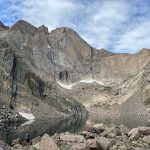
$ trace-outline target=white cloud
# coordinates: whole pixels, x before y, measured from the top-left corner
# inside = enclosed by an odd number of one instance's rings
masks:
[[[128,11],[127,11],[129,6],[123,1],[117,2],[119,1],[110,1],[102,2],[100,1],[94,4],[95,5],[90,6],[89,12],[87,14],[88,18],[87,18],[86,22],[83,23],[81,28],[85,29],[81,31],[81,32],[85,38],[86,36],[87,41],[98,48],[103,48],[101,47],[108,48],[110,44],[112,44],[113,41],[116,37],[115,33],[118,32],[119,28],[125,25],[122,24],[127,20],[128,20]]]
[[[115,46],[114,47],[113,46],[114,52],[116,48],[116,52],[120,52],[124,51],[123,52],[128,50],[128,52],[133,53],[137,50],[139,50],[143,48],[150,48],[150,27],[149,29],[150,25],[150,21],[145,20],[145,21],[138,24],[134,24],[128,28],[124,34],[119,38],[121,39],[117,41]],[[130,51],[129,49],[130,47]]]
[[[128,19],[128,14],[127,16],[128,11],[126,11],[128,4],[125,3],[125,1],[97,1],[90,3],[81,3],[81,1],[69,0],[45,0],[44,2],[39,0],[27,0],[22,3],[21,8],[21,12],[23,19],[24,19],[30,22],[35,25],[39,25],[44,24],[48,26],[50,30],[60,26],[67,26],[72,28],[78,32],[88,42],[95,47],[100,48],[105,47],[103,48],[108,48],[114,38],[113,35],[116,31],[116,28],[118,28],[120,24],[121,24]]]
[[[18,16],[18,12],[17,10],[18,6],[16,5],[18,2],[18,0],[12,0],[14,1],[8,0],[0,0],[0,20],[4,22],[5,23],[7,24],[5,25],[9,25],[15,22]]]
[[[48,26],[50,30],[55,28],[59,26],[72,26],[72,19],[75,15],[76,12],[81,6],[72,2],[72,0],[45,0],[44,2],[40,0],[26,0],[25,2],[24,0],[21,6],[21,12],[23,19],[24,19],[36,25],[39,25],[44,24]]]
[[[18,0],[13,0],[7,10],[0,14],[5,18],[17,18],[16,16],[20,13],[20,19],[23,19],[37,26],[44,24],[49,27],[49,30],[51,30],[61,26],[66,26],[72,28],[78,32],[88,43],[97,48],[105,48],[112,51],[117,52],[126,52],[133,53],[144,47],[150,47],[149,36],[150,31],[149,26],[150,24],[148,20],[150,20],[150,3],[146,0],[140,1],[134,0],[130,1],[130,0],[85,0],[87,1],[77,0],[24,0],[17,4]],[[0,0],[0,3],[4,3],[4,1]]]

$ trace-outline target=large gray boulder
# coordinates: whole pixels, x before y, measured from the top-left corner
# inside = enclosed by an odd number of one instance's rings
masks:
[[[129,140],[138,139],[140,137],[140,133],[138,129],[139,128],[134,128],[130,130],[128,134],[129,138]]]
[[[150,146],[150,136],[144,136],[142,140],[143,142],[149,144]]]
[[[115,146],[115,142],[117,142],[113,139],[111,139],[103,137],[97,136],[96,139],[101,148],[105,149],[103,150],[107,150],[110,149],[114,144]]]
[[[93,128],[97,133],[101,133],[105,130],[105,126],[101,123],[102,124],[95,124],[93,127]]]
[[[95,134],[87,131],[82,131],[81,136],[82,134],[85,138],[86,139],[91,139],[95,137]]]
[[[71,150],[87,150],[87,148],[86,143],[74,143],[71,148]]]
[[[83,136],[81,135],[67,134],[61,134],[63,135],[59,135],[61,136],[59,137],[61,141],[72,142],[76,142],[83,143],[85,140]]]
[[[96,139],[88,139],[86,142],[87,148],[92,149],[100,149],[100,145],[98,143]]]
[[[50,137],[48,136],[50,135],[45,134],[41,139],[40,143],[39,144],[39,150],[59,150],[58,146],[55,144],[54,140]]]
[[[148,135],[150,134],[150,127],[138,127],[138,129],[141,134]]]

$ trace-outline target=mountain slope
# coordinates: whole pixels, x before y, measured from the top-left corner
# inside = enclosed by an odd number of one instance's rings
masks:
[[[134,107],[134,103],[138,103],[137,107],[141,107],[140,114],[149,105],[149,94],[147,94],[149,89],[149,83],[142,77],[148,76],[149,72],[145,69],[148,65],[150,57],[150,49],[142,49],[138,54],[117,54],[109,52],[105,49],[97,50],[92,47],[87,43],[73,30],[65,27],[53,30],[49,33],[48,28],[43,25],[39,27],[36,27],[22,20],[18,20],[11,28],[6,27],[2,24],[0,24],[0,72],[0,82],[1,86],[0,93],[0,98],[10,105],[11,108],[21,111],[25,111],[32,112],[37,117],[45,116],[46,113],[50,117],[60,117],[68,115],[85,114],[86,112],[84,104],[90,112],[97,109],[103,109],[115,113],[125,113],[130,111],[126,109],[130,105]],[[139,93],[145,96],[140,96],[135,92]]]

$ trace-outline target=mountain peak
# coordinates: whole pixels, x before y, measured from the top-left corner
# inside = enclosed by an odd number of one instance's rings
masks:
[[[63,35],[68,33],[68,34],[72,33],[73,34],[79,34],[77,32],[70,28],[66,27],[61,27],[57,28],[51,31],[51,34],[59,35]]]
[[[104,48],[103,48],[99,49],[100,54],[101,53],[104,53],[109,52]]]
[[[35,33],[37,30],[38,29],[31,24],[23,20],[18,20],[12,27],[11,25],[11,29],[14,30],[19,30],[24,33],[26,33],[35,34]]]
[[[42,25],[38,27],[38,32],[44,32],[45,34],[49,34],[48,28],[44,25]]]
[[[146,48],[142,48],[137,54],[144,55],[149,55],[150,53],[150,49]]]

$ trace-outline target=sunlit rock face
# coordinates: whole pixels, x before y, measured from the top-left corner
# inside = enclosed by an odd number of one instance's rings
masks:
[[[47,27],[44,26],[36,27],[22,20],[18,20],[12,27],[7,27],[0,22],[0,94],[0,98],[4,100],[12,109],[16,109],[19,111],[32,112],[37,117],[41,116],[54,118],[63,117],[70,115],[85,114],[85,105],[91,112],[101,109],[112,112],[123,113],[127,112],[128,105],[131,100],[131,106],[134,106],[136,102],[140,105],[140,113],[146,113],[145,109],[149,104],[149,72],[148,70],[150,54],[150,49],[142,49],[138,54],[117,54],[109,52],[104,49],[97,50],[84,41],[76,32],[69,28],[64,27],[62,28],[58,28],[49,32]],[[139,90],[142,96],[138,96]],[[137,96],[139,100],[136,101]]]

